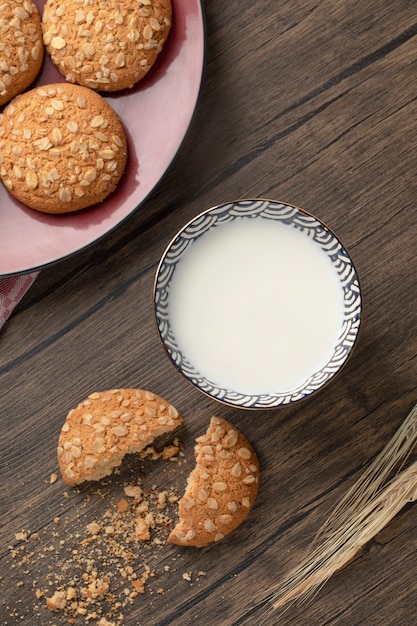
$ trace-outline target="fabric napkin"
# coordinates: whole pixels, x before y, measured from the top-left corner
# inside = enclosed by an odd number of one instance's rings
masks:
[[[23,275],[1,279],[0,277],[0,330],[16,306],[33,283],[38,275],[39,271]]]

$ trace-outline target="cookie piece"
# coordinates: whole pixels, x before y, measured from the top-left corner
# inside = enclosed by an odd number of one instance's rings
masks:
[[[60,470],[65,483],[72,487],[85,481],[98,480],[112,473],[113,469],[119,466],[126,454],[138,453],[160,436],[171,432],[182,424],[183,418],[173,406],[160,396],[145,390],[128,388],[92,393],[75,408],[69,412],[60,434],[57,451]]]
[[[127,143],[124,128],[118,115],[102,96],[84,87],[67,83],[58,83],[35,88],[16,97],[6,106],[0,118],[0,177],[10,193],[27,206],[44,213],[65,213],[79,210],[101,202],[116,188],[124,170],[127,157]]]
[[[42,22],[44,43],[53,62],[69,82],[80,84],[99,91],[114,91],[131,87],[144,77],[153,65],[161,51],[167,38],[171,27],[172,11],[171,0],[109,0],[105,2],[98,0],[47,0],[43,13]]]
[[[242,433],[226,421],[217,417],[212,417],[208,430],[203,436],[199,437],[195,448],[196,466],[188,478],[186,490],[179,503],[179,521],[167,539],[172,544],[202,547],[213,541],[218,541],[241,524],[252,508],[258,491],[259,479],[259,463],[254,450]]]
[[[0,5],[0,105],[4,104],[29,87],[38,74],[42,64],[44,49],[42,38],[41,20],[36,6],[32,0],[4,0]]]

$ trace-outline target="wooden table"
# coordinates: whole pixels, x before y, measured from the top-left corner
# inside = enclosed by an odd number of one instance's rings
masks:
[[[358,0],[223,2],[206,2],[207,66],[198,107],[189,133],[167,175],[131,218],[104,239],[73,257],[44,269],[0,333],[1,511],[0,624],[53,625],[72,623],[68,616],[48,610],[39,590],[49,595],[70,576],[64,569],[75,549],[88,555],[85,545],[86,525],[101,518],[111,508],[123,482],[143,477],[144,485],[182,489],[193,464],[193,441],[206,429],[210,416],[219,414],[244,432],[256,449],[261,463],[261,484],[257,501],[246,523],[224,540],[205,549],[180,549],[171,545],[138,547],[132,570],[140,581],[146,562],[152,572],[144,591],[121,609],[125,623],[133,626],[202,624],[259,625],[270,586],[295,565],[331,509],[389,439],[416,402],[417,345],[415,332],[417,257],[416,253],[417,33],[414,4],[408,0],[363,3]],[[162,251],[178,228],[203,209],[223,201],[242,197],[267,197],[295,204],[315,214],[335,231],[352,254],[363,288],[364,318],[358,345],[342,374],[313,398],[293,407],[251,412],[221,406],[198,392],[175,371],[162,350],[154,326],[151,295],[155,270]],[[120,475],[98,487],[66,488],[61,479],[51,484],[51,475],[57,473],[56,444],[66,412],[92,391],[118,387],[137,387],[151,390],[169,399],[186,417],[179,436],[184,446],[182,462],[130,460]],[[301,625],[416,624],[417,528],[415,505],[408,506],[308,603],[268,616],[265,624]],[[124,578],[116,564],[111,587],[119,601],[134,589],[129,571]],[[84,624],[85,616],[79,615],[73,623]]]

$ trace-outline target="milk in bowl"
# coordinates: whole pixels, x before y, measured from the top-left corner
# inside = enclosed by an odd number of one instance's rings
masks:
[[[213,208],[194,219],[172,241],[160,263],[155,284],[155,312],[160,336],[171,360],[190,381],[210,396],[232,405],[257,408],[287,404],[310,395],[330,380],[346,359],[356,339],[360,321],[360,287],[350,257],[334,234],[314,217],[293,206],[266,200],[244,200]]]

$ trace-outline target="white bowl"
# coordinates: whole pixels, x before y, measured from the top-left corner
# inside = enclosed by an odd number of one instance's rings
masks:
[[[288,405],[313,395],[330,382],[348,359],[357,340],[361,319],[361,289],[353,262],[344,246],[332,231],[314,216],[292,205],[265,199],[242,199],[213,207],[196,216],[178,232],[165,250],[157,269],[154,287],[154,311],[159,337],[170,359],[182,375],[207,396],[231,406],[251,409],[272,408]]]

